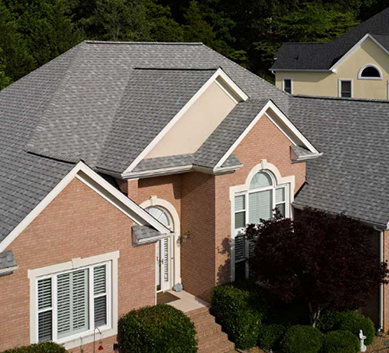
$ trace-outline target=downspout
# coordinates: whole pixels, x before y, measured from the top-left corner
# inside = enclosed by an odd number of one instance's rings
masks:
[[[383,330],[383,326],[384,308],[384,285],[382,284],[380,285],[379,298],[379,326],[377,331],[380,332]],[[379,260],[381,264],[384,260],[384,244],[383,246],[384,240],[384,231],[375,227],[373,228],[376,230],[380,233],[379,238]]]

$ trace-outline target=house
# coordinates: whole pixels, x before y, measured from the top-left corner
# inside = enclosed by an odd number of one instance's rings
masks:
[[[304,95],[375,99],[389,99],[389,7],[355,28],[329,43],[284,43],[277,53],[271,71],[275,74],[276,86],[289,93]]]
[[[378,259],[388,259],[389,185],[386,181],[389,109],[388,103],[360,100],[295,97],[289,95],[200,43],[120,43],[85,41],[0,92],[0,290],[4,305],[0,306],[0,350],[46,340],[58,341],[73,351],[93,352],[94,341],[102,342],[109,351],[117,341],[117,320],[134,308],[156,304],[157,293],[171,290],[176,284],[182,284],[184,291],[208,302],[213,286],[249,276],[250,245],[240,234],[246,224],[270,217],[276,206],[289,218],[297,208],[311,206],[335,213],[344,211],[370,225]],[[366,309],[377,324],[389,330],[389,291],[382,287]]]

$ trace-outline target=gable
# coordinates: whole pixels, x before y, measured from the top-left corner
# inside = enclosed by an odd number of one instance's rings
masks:
[[[198,149],[221,122],[231,111],[237,105],[237,101],[223,88],[221,84],[215,80],[207,89],[163,138],[145,158],[152,158],[195,153]]]

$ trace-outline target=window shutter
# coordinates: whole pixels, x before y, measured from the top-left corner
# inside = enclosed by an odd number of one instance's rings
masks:
[[[87,328],[88,324],[88,295],[87,274],[87,270],[80,270],[72,273],[73,277],[73,308],[72,306],[73,314],[73,332],[83,330]]]
[[[106,284],[107,280],[106,275],[106,265],[101,266],[94,267],[94,277],[93,281],[94,285],[94,319],[95,327],[103,326],[103,325],[107,324],[107,291]]]
[[[52,281],[51,277],[46,279],[40,280],[38,282],[38,341],[41,342],[48,341],[52,340]]]
[[[70,273],[58,275],[57,280],[57,327],[58,337],[63,337],[70,333],[71,329],[71,292]]]
[[[245,259],[245,240],[244,235],[237,235],[235,238],[235,261],[241,261]]]
[[[259,223],[259,219],[270,219],[272,216],[272,190],[268,190],[249,194],[249,223],[255,223],[253,224]]]

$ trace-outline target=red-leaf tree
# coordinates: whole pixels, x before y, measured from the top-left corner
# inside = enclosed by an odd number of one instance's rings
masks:
[[[378,255],[374,249],[372,239],[374,235],[372,230],[359,221],[342,214],[336,216],[317,210],[307,208],[294,220],[283,218],[278,211],[272,220],[263,220],[257,225],[249,225],[246,230],[246,236],[256,241],[255,255],[251,260],[251,267],[257,279],[269,287],[269,289],[281,299],[286,302],[298,299],[306,301],[309,306],[312,326],[315,326],[321,312],[325,308],[353,310],[365,305],[371,296],[378,288],[381,283],[387,284],[389,270],[386,263],[380,263]]]

